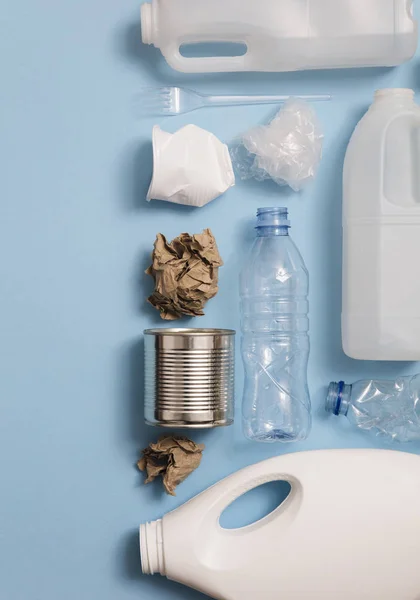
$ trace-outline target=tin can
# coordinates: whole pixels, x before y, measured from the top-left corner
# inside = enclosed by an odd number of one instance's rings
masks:
[[[234,415],[235,331],[222,329],[171,329],[150,329],[145,331],[145,419],[147,424],[156,426],[180,428],[209,428],[232,425]]]

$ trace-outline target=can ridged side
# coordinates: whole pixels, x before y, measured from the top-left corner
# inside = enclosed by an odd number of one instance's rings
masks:
[[[168,330],[149,330],[145,332],[145,419],[148,424],[171,427],[205,428],[230,425],[233,421],[234,407],[235,332],[228,330]]]

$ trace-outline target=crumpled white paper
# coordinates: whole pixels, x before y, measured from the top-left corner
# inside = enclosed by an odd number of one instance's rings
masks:
[[[153,142],[154,164],[153,176],[147,197],[148,202],[153,199],[167,201],[179,204],[201,207],[218,197],[236,183],[228,147],[224,144],[213,134],[197,126],[191,124],[184,127],[173,134],[162,131],[158,125],[153,128]]]
[[[309,182],[315,178],[322,157],[323,139],[323,134],[315,111],[310,104],[302,100],[290,98],[274,118],[269,125],[255,127],[242,135],[240,141],[233,147],[231,152],[235,166],[239,172],[242,179],[254,178],[260,181],[271,178],[281,186],[288,185],[295,191],[300,191]]]

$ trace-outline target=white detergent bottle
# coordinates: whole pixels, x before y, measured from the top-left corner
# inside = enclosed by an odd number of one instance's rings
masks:
[[[396,66],[414,56],[417,44],[417,24],[413,17],[413,0],[152,0],[141,5],[142,42],[159,47],[171,67],[184,72],[264,71],[282,72],[306,69],[372,66]],[[236,52],[226,48],[223,56],[187,56],[182,47],[196,43],[237,44]]]
[[[380,450],[326,450],[280,456],[244,469],[225,479],[158,521],[140,526],[140,537],[142,567],[145,574],[157,573],[196,589],[218,600],[420,600],[420,457],[400,452]],[[291,491],[286,500],[268,516],[246,527],[232,530],[222,528],[219,522],[220,515],[232,502],[246,492],[265,483],[278,480],[290,482]]]
[[[414,103],[414,91],[403,89],[390,89],[377,91],[373,104],[354,132],[347,151],[344,170],[343,211],[343,296],[342,329],[343,347],[346,354],[355,359],[372,360],[420,361],[420,279],[418,275],[420,255],[420,107]]]

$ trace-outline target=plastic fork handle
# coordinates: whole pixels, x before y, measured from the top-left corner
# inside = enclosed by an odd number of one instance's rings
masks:
[[[231,106],[250,105],[269,104],[273,104],[285,102],[291,98],[315,102],[320,101],[330,101],[332,98],[331,94],[307,95],[295,95],[245,95],[241,96],[237,95],[221,95],[217,96],[213,95],[203,96],[203,100],[207,105],[220,106],[230,105]]]
[[[171,67],[178,71],[186,73],[196,73],[227,72],[244,71],[246,64],[246,54],[241,56],[223,57],[196,57],[190,58],[182,56],[178,47],[174,46],[165,53],[165,58]]]

